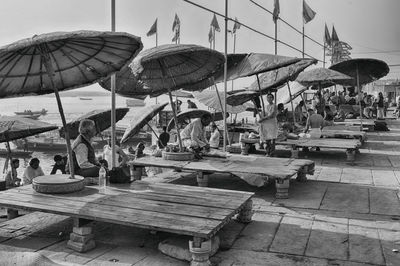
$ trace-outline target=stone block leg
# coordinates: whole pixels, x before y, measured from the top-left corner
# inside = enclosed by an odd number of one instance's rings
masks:
[[[290,180],[288,179],[283,180],[281,179],[276,179],[276,198],[281,199],[285,199],[289,198],[289,188]]]
[[[241,145],[241,155],[248,155],[249,153],[250,148],[250,144],[247,144],[242,142]]]
[[[252,207],[253,205],[253,201],[250,199],[245,203],[243,207],[240,211],[237,217],[237,220],[242,223],[247,223],[251,222],[253,213]]]
[[[291,158],[295,158],[295,159],[299,158],[299,149],[298,151],[297,147],[292,147],[291,150]]]
[[[306,175],[308,171],[308,167],[306,166],[305,166],[299,170],[297,174],[296,180],[300,182],[305,182],[307,181],[307,177]]]
[[[203,172],[197,172],[197,182],[199,187],[207,187],[208,185],[208,174],[206,174]]]
[[[210,260],[209,259],[211,251],[211,240],[206,240],[202,238],[197,237],[193,237],[193,241],[189,241],[189,250],[192,256],[192,259],[190,265],[193,266],[210,266],[211,264]]]
[[[145,167],[133,166],[135,165],[130,165],[130,171],[131,181],[140,180],[142,179],[143,169]]]
[[[7,212],[7,219],[13,219],[18,217],[18,210],[13,209],[9,209],[8,207]]]
[[[94,236],[92,233],[92,227],[86,225],[91,221],[75,218],[74,220],[74,224],[73,231],[70,235],[70,239],[67,243],[67,247],[68,247],[78,252],[79,252],[83,253],[93,249],[95,246]]]
[[[346,152],[347,158],[347,162],[354,162],[355,160],[355,150],[353,149],[347,149]]]

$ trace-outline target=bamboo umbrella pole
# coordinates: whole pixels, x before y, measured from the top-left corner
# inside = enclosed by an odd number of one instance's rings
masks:
[[[293,102],[291,91],[291,89],[288,81],[287,84],[289,93],[289,97],[292,109],[293,122],[293,124],[294,122],[293,127],[296,122],[295,113]]]
[[[224,116],[223,116],[226,120],[226,112],[224,112],[224,110],[226,110],[223,106],[222,101],[218,92],[217,88],[218,87],[214,84],[216,91],[217,96],[222,110],[224,113]],[[230,144],[231,146],[231,142],[229,138],[228,137],[227,126],[225,121],[224,124],[224,133],[225,131],[224,135],[226,134],[229,146]]]
[[[227,56],[228,50],[227,52],[228,46],[228,0],[225,0],[225,24],[224,45],[224,54],[225,58],[224,69],[224,106],[223,110],[224,128],[223,149],[224,153],[226,151],[227,133],[227,124],[226,117],[227,111],[226,113],[227,107],[226,101],[227,93]]]
[[[259,77],[257,73],[256,75],[258,86],[259,91],[262,105],[262,110],[264,115],[265,108],[264,101],[262,95],[261,87]]]
[[[356,68],[357,81],[358,95],[359,100],[360,116],[360,128],[361,132],[363,128],[363,122],[362,124],[363,120],[362,116],[361,99],[359,98],[360,94],[360,90],[361,92],[360,88],[359,75],[359,70],[358,65],[357,63]]]
[[[67,125],[65,117],[63,108],[58,90],[58,89],[55,85],[53,77],[55,75],[50,56],[47,51],[49,51],[49,49],[46,44],[41,44],[38,48],[40,52],[42,60],[44,65],[52,87],[55,93],[58,108],[60,116],[61,116],[62,123],[64,128],[67,129]],[[69,160],[70,179],[74,179],[74,169],[72,157],[72,152],[70,140],[69,131],[65,129],[65,136],[68,154]]]
[[[116,151],[115,143],[116,137],[116,98],[115,94],[116,88],[116,75],[112,74],[110,79],[111,83],[111,145],[112,153],[111,166],[114,167],[116,166],[116,155],[115,157]],[[111,32],[115,32],[116,29],[115,24],[116,26],[115,19],[115,0],[111,0]]]
[[[158,140],[160,141],[159,137],[158,135],[152,127],[147,121],[146,123],[151,130],[155,135]],[[165,147],[161,142],[158,143],[161,143],[162,146]],[[177,122],[176,123],[177,125]]]

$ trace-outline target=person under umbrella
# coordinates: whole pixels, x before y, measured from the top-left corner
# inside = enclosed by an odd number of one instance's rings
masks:
[[[189,99],[187,100],[188,108],[189,109],[197,109],[197,105]]]
[[[170,135],[167,131],[167,127],[165,126],[162,127],[163,131],[159,136],[159,138],[157,142],[159,148],[162,149],[166,147],[170,139]]]
[[[96,132],[95,124],[93,120],[85,119],[80,121],[79,128],[79,136],[75,140],[72,145],[72,160],[76,174],[85,177],[95,177],[99,176],[100,164],[96,158],[94,149],[91,143],[92,138],[95,136]],[[67,164],[66,172],[69,170],[69,165]]]
[[[258,121],[260,125],[260,131],[259,129],[260,137],[260,141],[264,142],[265,144],[266,156],[270,157],[273,156],[275,149],[275,139],[277,138],[278,134],[277,113],[277,109],[274,103],[274,96],[271,94],[267,94],[267,103],[264,110],[260,113],[260,117]]]
[[[212,116],[209,114],[205,114],[200,118],[195,119],[184,128],[180,134],[181,134],[182,143],[184,147],[194,150],[196,153],[203,150],[208,151],[211,146],[205,138],[205,127],[209,125],[212,120]]]
[[[20,164],[20,160],[15,158],[11,160],[11,168],[8,172],[5,178],[6,184],[6,188],[9,188],[16,187],[20,186],[21,180],[21,179],[17,177],[17,168],[19,168]]]
[[[52,175],[56,174],[59,169],[63,175],[64,174],[67,172],[65,171],[67,160],[68,160],[67,156],[62,156],[59,154],[58,154],[54,156],[54,160],[55,164],[54,164],[50,174]]]
[[[115,151],[116,165],[114,165],[118,167],[121,166],[126,166],[126,162],[128,161],[128,157],[119,145],[118,141],[116,139]],[[108,144],[106,144],[103,148],[103,159],[105,159],[106,160],[108,165],[111,165],[112,157],[111,136],[109,136],[108,139]]]
[[[216,124],[214,122],[211,127],[212,129],[212,131],[211,136],[209,141],[210,145],[210,148],[217,149],[219,148],[220,138],[220,133],[218,128]]]
[[[36,177],[45,175],[41,167],[40,166],[40,160],[36,157],[31,159],[28,166],[25,170],[23,175],[22,178],[23,185],[32,184],[32,180]]]

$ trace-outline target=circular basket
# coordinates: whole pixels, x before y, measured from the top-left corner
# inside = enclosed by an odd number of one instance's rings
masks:
[[[162,158],[166,160],[184,161],[194,160],[194,154],[190,152],[169,152],[163,151],[162,154]]]
[[[41,193],[50,194],[62,194],[76,192],[82,190],[85,186],[84,177],[75,175],[75,179],[70,179],[70,175],[60,174],[56,175],[51,175],[39,176],[33,179],[32,184],[33,189],[37,192]]]

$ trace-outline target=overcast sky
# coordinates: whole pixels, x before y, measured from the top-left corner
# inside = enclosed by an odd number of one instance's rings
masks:
[[[324,24],[328,25],[330,32],[334,24],[340,40],[345,41],[353,47],[352,58],[367,57],[381,59],[389,64],[391,71],[386,78],[400,78],[400,70],[400,0],[307,0],[308,5],[317,13],[314,19],[305,25],[306,34],[321,43],[323,42]],[[5,45],[18,40],[38,34],[56,31],[89,30],[98,30],[102,31],[111,29],[111,0],[2,0],[0,12],[0,45]],[[116,30],[130,33],[141,37],[145,49],[155,46],[155,36],[147,37],[146,33],[158,17],[158,44],[170,43],[173,36],[171,26],[176,12],[181,22],[181,43],[191,43],[209,47],[208,35],[212,14],[182,0],[116,0]],[[237,18],[243,23],[273,37],[274,27],[272,16],[248,0],[229,0],[228,16]],[[242,27],[237,32],[236,52],[255,52],[274,53],[274,41]],[[301,31],[302,24],[302,0],[280,0],[281,17]],[[302,50],[302,36],[280,22],[278,26],[278,38]],[[224,13],[225,0],[191,0],[219,13]],[[322,61],[323,55],[323,48],[307,39],[304,51]],[[222,30],[216,37],[216,50],[224,52],[224,20],[218,16],[218,21]],[[279,44],[277,54],[301,57],[301,53]],[[272,11],[274,0],[253,0],[257,3]],[[228,35],[228,53],[233,51],[233,37]],[[229,22],[228,28],[232,29],[233,23]]]

